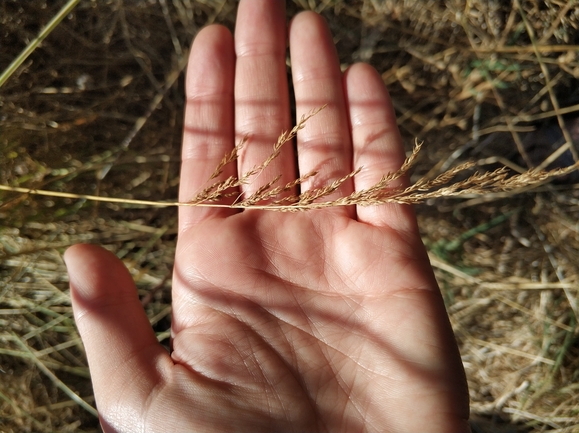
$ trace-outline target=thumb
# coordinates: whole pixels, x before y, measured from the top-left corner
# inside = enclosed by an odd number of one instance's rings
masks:
[[[160,365],[171,363],[169,355],[158,342],[138,298],[136,288],[131,276],[120,259],[110,252],[98,246],[81,244],[69,248],[63,256],[69,273],[72,303],[75,319],[86,350],[96,399],[101,418],[108,412],[121,410],[119,396],[131,403],[132,409],[140,407],[151,391],[161,380]],[[123,411],[131,410],[128,406]]]

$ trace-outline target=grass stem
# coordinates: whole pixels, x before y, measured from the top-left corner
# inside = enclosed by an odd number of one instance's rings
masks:
[[[0,88],[4,84],[29,56],[41,43],[74,8],[76,7],[80,0],[69,0],[61,9],[40,32],[37,37],[30,42],[25,48],[0,75]]]

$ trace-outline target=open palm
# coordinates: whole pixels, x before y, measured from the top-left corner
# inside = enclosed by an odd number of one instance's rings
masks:
[[[118,259],[97,247],[80,244],[67,252],[75,315],[88,355],[102,425],[105,431],[328,432],[468,432],[468,399],[461,363],[440,295],[419,236],[412,208],[400,204],[375,207],[345,207],[297,213],[182,207],[173,286],[172,354],[168,354],[157,342],[137,298],[131,278]],[[246,171],[265,159],[280,132],[290,127],[290,108],[286,76],[284,3],[277,0],[243,0],[239,7],[235,41],[225,28],[213,25],[201,31],[192,46],[187,79],[187,99],[180,200],[189,201],[205,184],[218,162],[242,136],[250,138],[235,168],[227,166],[220,179]],[[404,155],[389,98],[377,73],[367,65],[354,65],[342,75],[330,34],[320,16],[303,12],[292,21],[289,34],[297,117],[327,103],[327,108],[311,119],[298,136],[297,157],[291,145],[254,181],[238,192],[248,195],[279,173],[283,184],[299,173],[319,172],[302,185],[302,191],[330,182],[363,165],[364,169],[336,192],[337,196],[366,188],[401,165]]]

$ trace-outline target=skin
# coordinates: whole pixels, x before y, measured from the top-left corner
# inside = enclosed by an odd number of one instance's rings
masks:
[[[183,207],[179,209],[179,232],[173,282],[172,350],[170,354],[158,344],[141,306],[131,276],[116,256],[95,245],[76,245],[66,252],[75,318],[87,352],[101,424],[106,432],[445,432],[468,432],[468,395],[463,369],[448,319],[410,205],[387,205],[371,207],[344,207],[296,213]],[[285,3],[278,0],[241,0],[234,39],[226,28],[215,25],[202,29],[192,45],[186,81],[187,98],[183,144],[180,201],[190,200],[204,185],[223,155],[246,134],[250,139],[237,164],[228,166],[220,179],[255,166],[268,155],[280,132],[291,127],[285,60],[286,44]],[[335,193],[335,197],[368,187],[403,163],[404,153],[389,96],[377,72],[366,64],[354,64],[342,75],[330,32],[321,17],[309,11],[295,16],[288,31],[298,117],[327,103],[328,107],[307,122],[297,139],[297,159],[290,144],[256,181],[243,187],[240,193],[251,193],[274,174],[282,174],[281,184],[315,168],[320,173],[301,187],[305,190],[339,178],[361,165],[365,169]]]

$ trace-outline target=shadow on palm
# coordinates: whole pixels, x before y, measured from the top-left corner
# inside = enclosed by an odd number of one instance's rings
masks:
[[[349,219],[344,209],[293,213],[249,211],[225,218],[211,219],[181,235],[175,271],[173,326],[173,360],[189,368],[233,395],[241,396],[244,403],[252,402],[255,408],[267,407],[274,418],[288,416],[288,403],[294,415],[307,413],[321,425],[333,428],[370,424],[386,426],[390,411],[399,411],[405,400],[415,410],[417,397],[434,393],[440,401],[453,402],[456,383],[461,379],[448,371],[448,364],[454,358],[453,342],[445,337],[446,317],[420,240],[416,234],[401,234],[387,227],[375,227]],[[373,406],[375,401],[381,401],[380,408]]]

